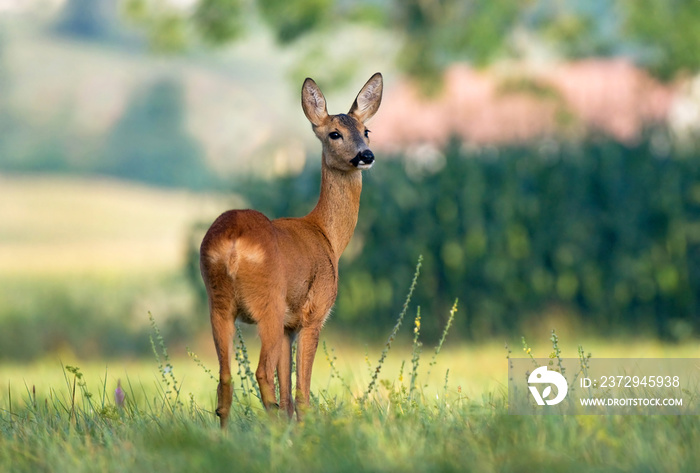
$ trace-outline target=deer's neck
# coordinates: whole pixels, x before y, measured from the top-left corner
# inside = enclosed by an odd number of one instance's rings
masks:
[[[343,172],[330,168],[326,165],[324,156],[323,161],[320,197],[316,206],[307,217],[321,228],[331,244],[337,261],[349,242],[354,232],[358,217],[362,180],[361,172]]]

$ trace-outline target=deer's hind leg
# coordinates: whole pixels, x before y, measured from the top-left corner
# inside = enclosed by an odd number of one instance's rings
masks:
[[[278,407],[275,390],[274,378],[283,347],[285,335],[284,320],[287,309],[286,294],[286,281],[284,275],[284,269],[276,240],[263,232],[255,238],[244,236],[237,240],[235,246],[237,254],[236,292],[241,311],[249,320],[257,325],[261,343],[260,360],[255,374],[259,385],[262,403],[266,409]]]
[[[217,406],[216,413],[219,417],[221,428],[225,427],[229,416],[232,400],[231,354],[235,329],[234,321],[237,309],[231,280],[222,271],[222,274],[208,274],[204,278],[208,296],[213,337],[219,363],[219,384],[217,390]]]

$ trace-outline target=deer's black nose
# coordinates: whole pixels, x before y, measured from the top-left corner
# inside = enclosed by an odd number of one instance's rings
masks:
[[[371,150],[367,149],[359,153],[349,162],[356,167],[362,164],[368,165],[372,164],[374,160],[374,156]]]
[[[361,161],[366,164],[372,164],[375,158],[371,150],[367,149],[366,149],[359,154],[360,160]]]

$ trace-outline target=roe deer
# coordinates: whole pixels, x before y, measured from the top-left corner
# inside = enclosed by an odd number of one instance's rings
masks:
[[[220,366],[220,378],[217,393],[218,405],[216,411],[223,429],[226,424],[232,401],[230,361],[235,320],[257,324],[261,343],[260,359],[256,375],[265,409],[278,406],[291,418],[295,410],[291,389],[291,348],[294,338],[298,336],[297,358],[296,413],[300,421],[309,403],[311,372],[321,329],[336,299],[338,283],[338,261],[352,236],[357,222],[362,184],[361,170],[370,169],[375,158],[369,147],[369,131],[364,125],[378,110],[382,98],[383,83],[381,74],[375,73],[364,86],[347,114],[328,115],[324,96],[314,81],[307,77],[302,88],[302,108],[322,146],[322,171],[320,197],[314,209],[305,217],[270,220],[256,210],[230,210],[216,219],[205,235],[200,250],[200,268],[207,292],[214,340]],[[275,368],[278,376],[280,401],[277,405],[274,382]]]

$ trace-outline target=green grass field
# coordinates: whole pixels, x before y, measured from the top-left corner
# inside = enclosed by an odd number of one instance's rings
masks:
[[[232,422],[226,432],[220,432],[215,415],[216,363],[211,354],[211,341],[203,335],[192,341],[202,361],[187,357],[184,347],[170,347],[168,360],[158,337],[154,337],[155,355],[149,359],[80,360],[69,353],[26,364],[0,363],[3,381],[0,390],[0,471],[219,471],[539,471],[697,471],[700,430],[697,416],[512,416],[507,413],[507,363],[504,345],[494,342],[471,345],[448,338],[437,358],[433,347],[424,346],[418,359],[410,342],[411,320],[407,320],[383,363],[378,363],[383,347],[365,347],[331,332],[317,354],[312,385],[312,410],[302,423],[265,413],[256,395],[253,375],[259,348],[252,327],[241,328],[247,342],[247,361],[240,349]],[[668,345],[650,341],[620,342],[589,340],[581,342],[596,357],[645,356],[692,357],[698,350],[696,344]],[[537,356],[548,356],[552,349],[546,334],[530,343]],[[127,395],[124,408],[117,407],[113,395],[119,379]],[[560,341],[564,357],[575,357],[577,339]],[[375,389],[367,390],[377,366],[381,366]],[[417,378],[411,391],[413,360],[417,360]]]
[[[230,426],[222,432],[215,417],[216,364],[208,355],[201,358],[187,349],[188,360],[178,347],[169,352],[154,320],[151,335],[153,360],[80,361],[47,359],[30,365],[2,364],[0,371],[8,377],[6,391],[0,395],[0,471],[194,471],[231,469],[235,471],[486,471],[694,471],[700,457],[694,447],[700,438],[697,416],[515,416],[507,414],[507,349],[494,342],[471,346],[460,343],[440,343],[434,348],[419,345],[419,324],[404,320],[413,330],[413,345],[397,335],[398,323],[385,346],[361,349],[337,336],[323,341],[316,359],[312,388],[312,408],[303,422],[289,421],[282,413],[266,413],[261,406],[253,373],[259,348],[250,327],[240,327],[240,334],[251,342],[236,341],[235,390]],[[594,352],[607,356],[691,356],[697,347],[692,344],[672,346],[649,342],[615,344],[609,341],[590,342]],[[538,355],[545,357],[555,348],[539,340],[531,341]],[[563,357],[574,357],[575,348],[562,340],[557,345]],[[114,395],[119,382],[127,396],[122,406]]]
[[[234,381],[236,391],[229,429],[221,433],[214,415],[216,381],[205,370],[217,367],[211,360],[200,362],[178,356],[166,359],[157,336],[153,340],[160,360],[94,362],[63,366],[52,359],[28,366],[2,365],[0,371],[9,378],[0,399],[0,471],[275,471],[613,471],[697,471],[700,427],[696,416],[512,416],[507,414],[505,349],[492,345],[446,349],[432,366],[433,351],[425,347],[419,362],[418,378],[411,391],[412,346],[393,347],[381,367],[376,390],[368,391],[371,374],[378,365],[379,350],[370,350],[368,365],[363,351],[346,347],[319,349],[312,386],[313,408],[302,423],[264,412],[256,395],[250,364],[239,349],[241,371]],[[113,393],[120,378],[127,398],[122,408],[116,406]],[[649,343],[649,352],[665,351],[675,357],[694,347],[661,348]],[[254,342],[247,351],[250,361],[256,357]],[[609,345],[610,354],[622,352]]]

